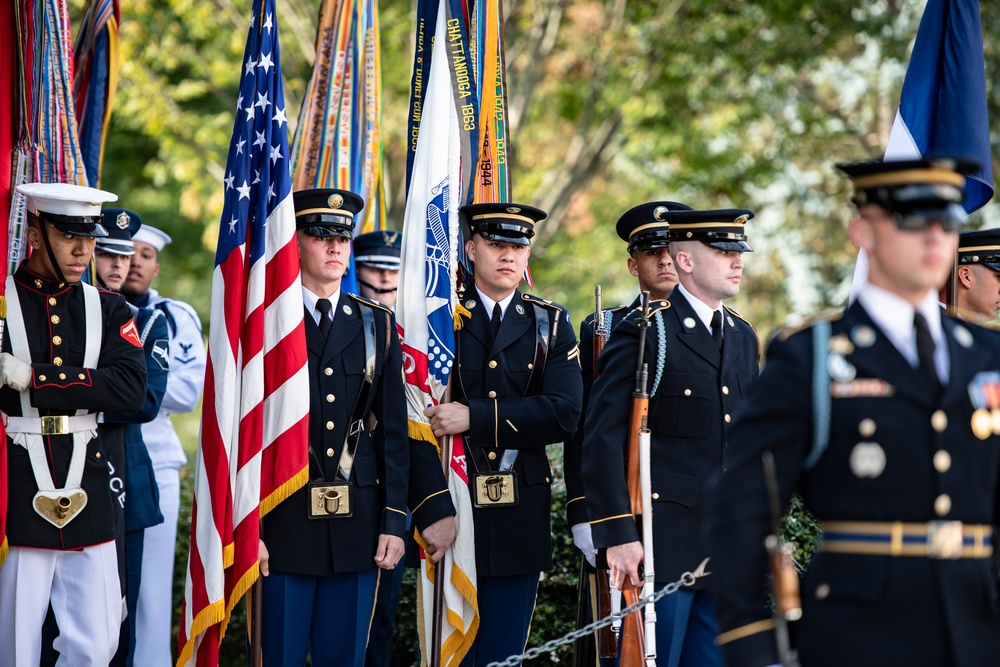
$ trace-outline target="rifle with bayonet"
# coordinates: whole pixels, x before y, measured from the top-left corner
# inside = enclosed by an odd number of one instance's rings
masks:
[[[595,285],[595,305],[593,351],[593,380],[599,376],[598,367],[598,360],[609,334],[610,324],[607,320],[607,313],[603,310],[601,285]],[[597,605],[597,618],[604,618],[613,612],[610,572],[605,568],[597,568],[595,577]],[[618,656],[617,634],[614,628],[610,626],[605,626],[597,631],[597,647],[599,658],[614,658]]]
[[[641,303],[641,314],[637,322],[639,329],[639,343],[630,424],[626,474],[632,514],[641,518],[643,553],[642,573],[643,581],[641,590],[626,580],[623,584],[623,593],[626,604],[631,605],[641,597],[645,599],[650,597],[654,590],[654,560],[652,530],[651,475],[650,456],[650,432],[648,426],[649,396],[647,392],[648,378],[648,367],[644,359],[646,335],[649,325],[649,291],[643,291]],[[623,620],[620,667],[636,667],[644,664],[648,667],[655,667],[656,649],[655,632],[656,614],[654,605],[648,604],[643,608],[644,622],[638,614],[631,614]]]
[[[795,562],[787,546],[781,544],[779,536],[781,512],[775,462],[771,451],[767,450],[762,455],[763,472],[766,485],[772,521],[772,531],[764,540],[769,559],[774,607],[776,646],[781,667],[799,667],[796,651],[791,647],[787,621],[795,621],[801,618],[802,612],[799,591],[799,580]]]

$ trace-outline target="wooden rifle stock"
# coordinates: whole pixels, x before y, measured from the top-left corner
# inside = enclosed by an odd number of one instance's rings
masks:
[[[632,515],[637,517],[643,514],[643,495],[640,459],[641,455],[640,433],[647,430],[649,397],[647,391],[648,373],[644,358],[646,335],[649,324],[648,310],[649,306],[649,292],[642,292],[642,315],[637,322],[639,329],[639,346],[629,430],[626,477]],[[640,667],[645,664],[646,657],[647,639],[642,616],[637,613],[627,615],[623,621],[620,657],[620,667]],[[630,605],[640,599],[642,591],[627,580],[623,584],[623,592],[626,603]],[[644,545],[644,550],[649,551],[652,545]]]
[[[775,604],[775,629],[778,657],[783,667],[800,667],[795,650],[791,648],[787,622],[798,620],[802,615],[797,568],[790,552],[780,544],[779,536],[781,513],[775,463],[772,452],[768,450],[761,455],[772,521],[772,533],[765,538],[765,545],[768,553],[772,579],[772,588]]]
[[[610,325],[607,321],[602,302],[602,285],[595,285],[595,304],[592,366],[594,379],[599,378],[598,361],[608,336]],[[604,618],[612,613],[612,595],[609,570],[605,568],[597,568],[595,576],[597,600],[597,619]],[[617,637],[612,626],[606,626],[597,630],[597,650],[600,658],[615,658],[618,654],[618,646]]]

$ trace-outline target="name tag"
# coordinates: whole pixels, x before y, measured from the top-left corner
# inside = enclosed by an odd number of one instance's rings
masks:
[[[332,483],[309,483],[309,508],[308,519],[346,518],[352,516],[351,491],[351,486],[350,482]]]
[[[514,506],[518,505],[516,477],[513,471],[477,474],[474,479],[475,494],[474,507],[493,507]]]

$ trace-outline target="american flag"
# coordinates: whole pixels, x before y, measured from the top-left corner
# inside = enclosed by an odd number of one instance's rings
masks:
[[[224,180],[225,196],[213,278],[211,322],[200,440],[196,462],[190,550],[180,631],[178,664],[217,665],[220,640],[233,607],[259,576],[257,560],[260,517],[307,482],[308,401],[308,372],[300,277],[288,159],[288,143],[274,0],[262,0],[251,17],[233,133]]]

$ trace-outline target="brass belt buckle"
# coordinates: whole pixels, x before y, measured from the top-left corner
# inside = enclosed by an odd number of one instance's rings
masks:
[[[69,423],[68,416],[64,415],[46,416],[41,417],[41,435],[63,435],[69,433]]]
[[[320,482],[309,484],[309,519],[347,518],[352,516],[351,495],[351,486],[350,482],[333,483]]]
[[[475,485],[475,492],[474,507],[497,507],[516,506],[518,503],[516,477],[513,471],[505,471],[476,475],[474,479]]]
[[[927,523],[927,557],[934,559],[960,559],[963,551],[963,526],[961,521],[932,521]]]

